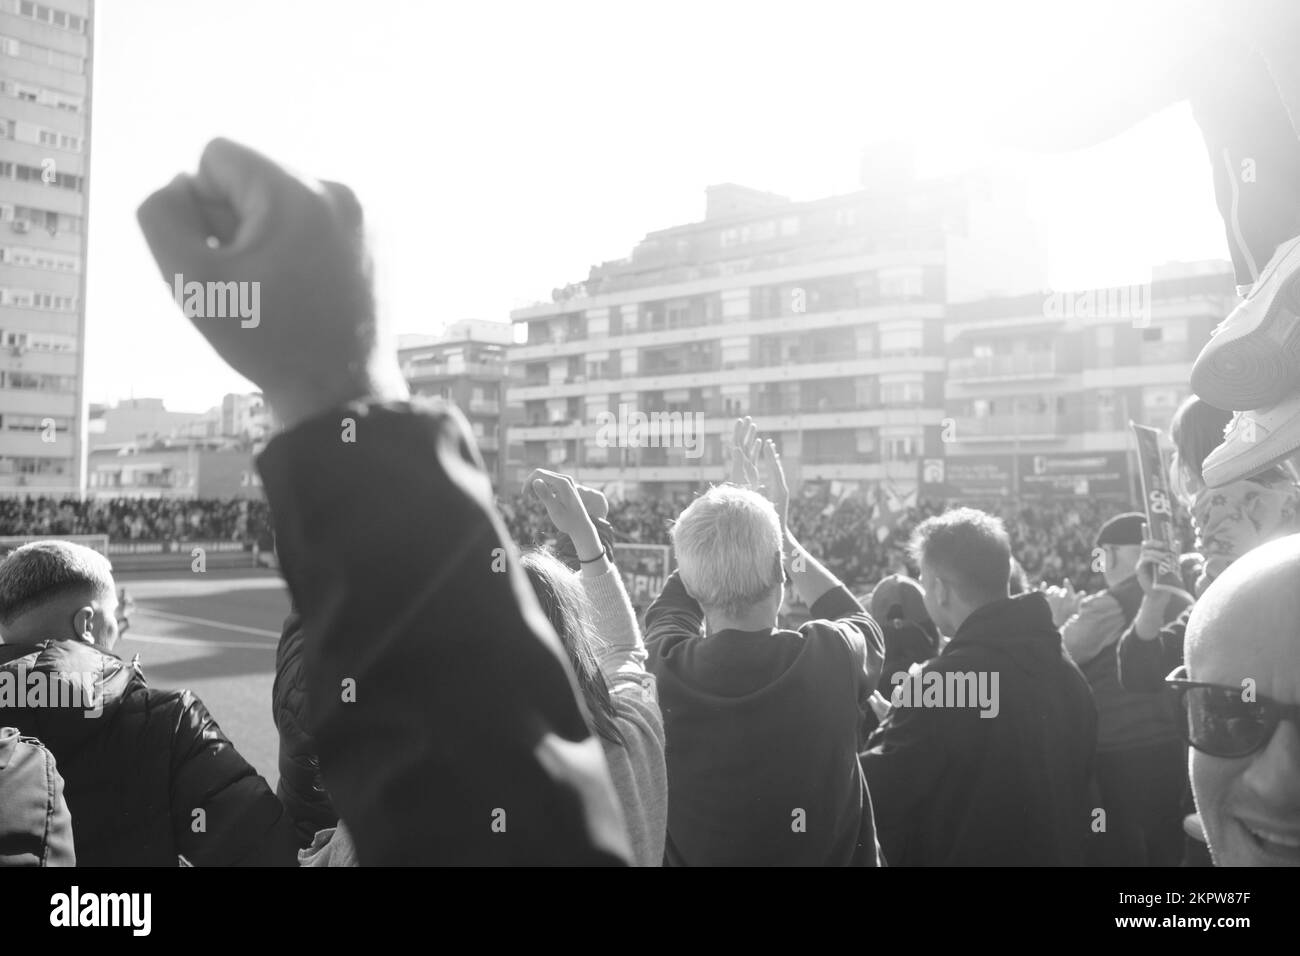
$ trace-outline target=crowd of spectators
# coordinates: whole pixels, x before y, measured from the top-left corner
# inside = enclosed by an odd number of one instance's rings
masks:
[[[265,501],[246,499],[149,499],[117,498],[92,500],[30,498],[0,500],[0,534],[28,536],[104,534],[113,540],[237,540],[267,542],[271,536],[271,519]],[[811,551],[851,587],[867,587],[892,572],[916,573],[908,564],[905,544],[914,527],[926,518],[944,511],[945,503],[925,500],[888,520],[878,517],[876,505],[858,494],[836,500],[823,489],[813,489],[791,501],[791,527]],[[1068,578],[1076,588],[1100,587],[1100,577],[1093,569],[1093,538],[1106,519],[1127,509],[1123,503],[1079,499],[1044,502],[973,503],[1001,515],[1010,531],[1016,554],[1032,583],[1058,584]],[[611,502],[609,519],[619,542],[668,545],[670,521],[689,501],[689,496],[645,497]],[[513,540],[524,548],[547,543],[554,531],[541,504],[528,494],[498,498],[499,509]],[[1188,535],[1183,547],[1192,546]]]
[[[945,511],[945,502],[925,500],[889,518],[879,517],[876,505],[860,494],[834,499],[825,488],[811,488],[791,500],[791,526],[801,543],[851,588],[868,588],[889,573],[917,574],[907,558],[906,543],[917,523]],[[1105,587],[1100,572],[1094,569],[1094,539],[1101,526],[1112,516],[1131,509],[1126,502],[1086,499],[962,502],[1002,516],[1011,537],[1014,551],[1032,584],[1060,585],[1067,578],[1076,589],[1093,590]],[[688,496],[640,499],[612,502],[609,518],[618,542],[668,544],[670,520],[690,501]],[[546,544],[550,531],[544,507],[529,495],[518,494],[497,500],[513,541],[524,547]],[[1191,532],[1183,515],[1183,548],[1192,548]]]
[[[111,540],[230,540],[267,542],[271,536],[270,512],[265,501],[248,499],[177,499],[155,498],[61,499],[40,497],[0,499],[0,534],[26,537],[104,534]]]

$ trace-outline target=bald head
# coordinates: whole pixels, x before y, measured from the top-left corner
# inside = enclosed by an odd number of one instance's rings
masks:
[[[1300,535],[1290,535],[1252,550],[1228,567],[1197,601],[1186,632],[1186,658],[1192,680],[1238,685],[1244,679],[1255,680],[1260,692],[1288,700],[1297,699],[1300,677]]]
[[[1243,701],[1269,701],[1286,706],[1300,704],[1300,535],[1291,535],[1253,549],[1226,569],[1197,602],[1187,628],[1185,648],[1189,679],[1239,690]],[[1283,720],[1256,752],[1240,757],[1218,757],[1193,749],[1190,756],[1191,783],[1213,857],[1217,865],[1300,865],[1300,728],[1295,719]]]
[[[0,562],[0,637],[5,643],[20,644],[52,639],[57,640],[80,639],[110,651],[117,638],[117,594],[109,560],[93,550],[67,541],[50,540],[31,543],[15,550]]]

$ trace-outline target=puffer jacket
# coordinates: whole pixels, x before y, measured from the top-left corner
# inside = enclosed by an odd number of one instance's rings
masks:
[[[64,867],[76,865],[71,822],[63,790],[63,782],[52,754],[37,740],[21,736],[16,728],[0,726],[0,867]]]
[[[279,736],[278,765],[280,776],[276,794],[295,823],[299,847],[308,848],[317,832],[336,826],[339,817],[323,787],[315,741],[308,728],[306,680],[303,670],[304,633],[301,616],[295,608],[285,620],[277,649],[276,668],[272,694],[273,717]]]
[[[11,674],[10,686],[28,688],[25,695],[0,698],[0,721],[42,741],[56,757],[63,781],[80,866],[177,866],[181,857],[195,866],[246,865],[296,865],[296,848],[291,819],[267,784],[233,747],[201,702],[191,692],[150,689],[138,665],[77,641],[45,641],[34,645],[0,645],[0,671]],[[43,700],[35,698],[33,688],[44,689]]]

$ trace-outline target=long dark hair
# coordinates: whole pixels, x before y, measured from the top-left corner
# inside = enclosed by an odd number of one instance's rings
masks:
[[[574,670],[595,731],[603,740],[625,747],[626,742],[615,721],[615,712],[608,687],[595,654],[602,641],[595,629],[585,593],[577,579],[577,575],[546,550],[532,549],[522,554],[522,564],[542,608],[559,638]]]

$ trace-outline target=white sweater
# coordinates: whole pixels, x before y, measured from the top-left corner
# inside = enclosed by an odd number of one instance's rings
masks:
[[[633,863],[638,866],[661,866],[664,852],[668,803],[664,723],[657,699],[655,678],[645,670],[647,654],[631,603],[617,569],[612,568],[597,576],[579,575],[593,611],[595,627],[606,645],[597,656],[610,691],[617,725],[627,744],[623,746],[601,739],[616,793],[622,806],[633,851]]]

